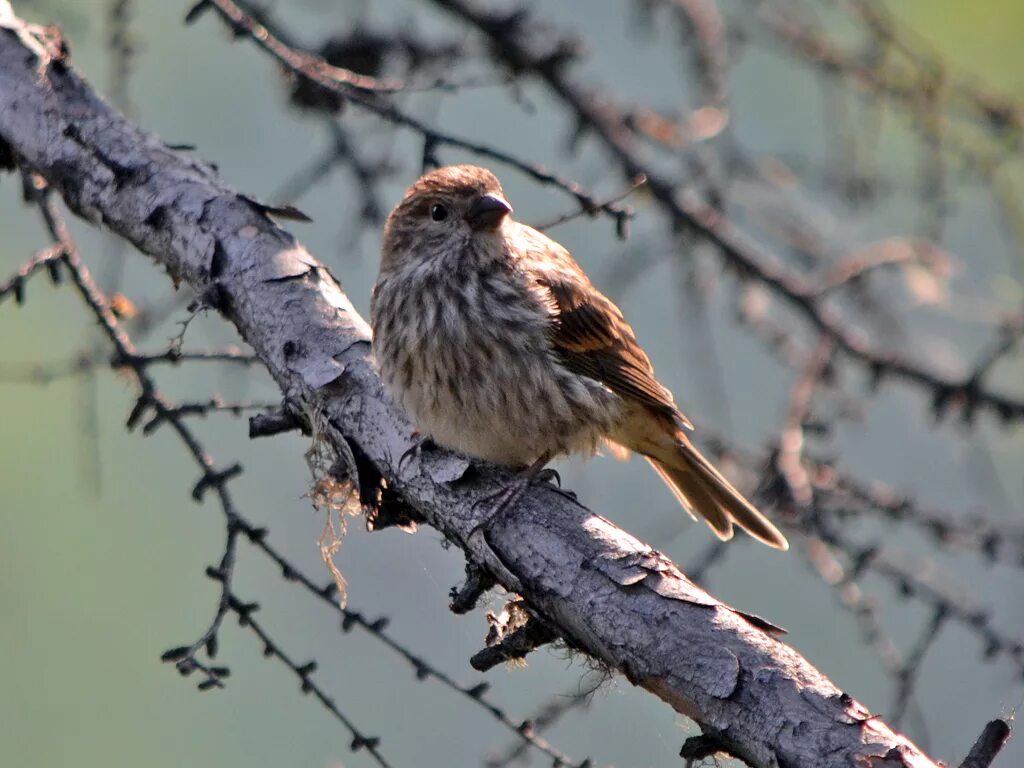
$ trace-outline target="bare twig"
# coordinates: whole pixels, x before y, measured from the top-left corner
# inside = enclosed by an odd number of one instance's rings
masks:
[[[54,245],[42,250],[19,268],[16,274],[0,285],[0,302],[9,295],[14,295],[16,303],[23,304],[25,297],[25,285],[27,281],[33,274],[42,269],[47,269],[54,284],[60,281],[59,264],[65,254],[60,245]]]
[[[771,624],[733,609],[694,586],[668,559],[559,493],[534,486],[500,524],[488,524],[477,500],[508,482],[508,473],[439,450],[426,453],[400,471],[399,458],[412,446],[411,427],[385,396],[367,353],[367,328],[330,274],[248,198],[231,192],[210,168],[173,153],[140,132],[93,95],[69,65],[54,67],[28,56],[18,36],[0,36],[0,136],[80,210],[97,210],[109,226],[155,257],[233,323],[301,413],[316,414],[317,439],[349,459],[361,490],[379,486],[401,489],[402,501],[515,593],[571,647],[584,651],[693,718],[729,752],[753,763],[806,762],[838,765],[885,754],[893,765],[934,766],[934,761],[847,695],[780,640]],[[74,100],[75,131],[57,136],[59,152],[42,135],[22,129],[23,116],[36,114],[43,100],[53,121],[63,100]],[[110,165],[133,169],[134,184],[115,184]],[[795,723],[808,723],[803,740],[779,739]],[[224,494],[224,483],[208,471],[202,479]],[[53,173],[46,158],[60,157],[60,173]],[[46,67],[47,86],[42,87],[36,69]],[[105,178],[107,182],[82,186],[78,180]],[[5,99],[18,99],[19,109],[6,109]],[[215,201],[206,206],[182,202],[196,199]],[[161,227],[149,224],[158,207]],[[119,149],[104,144],[116,135]]]
[[[960,768],[989,768],[1011,734],[1011,727],[1005,719],[995,719],[988,723],[964,760],[960,765]]]
[[[296,50],[283,44],[268,31],[266,27],[244,12],[236,4],[223,0],[200,0],[186,13],[186,23],[194,22],[205,10],[214,7],[230,23],[235,33],[246,35],[269,53],[287,68],[321,85],[332,83],[343,88],[361,91],[388,93],[402,90],[406,85],[398,79],[381,79],[360,74],[345,68],[330,65],[320,57]]]
[[[321,86],[337,92],[350,102],[392,124],[410,129],[422,135],[427,148],[449,145],[512,166],[537,181],[560,189],[576,199],[581,209],[586,212],[600,211],[614,218],[621,234],[625,234],[625,224],[632,215],[632,210],[613,201],[600,201],[581,185],[563,178],[534,163],[523,160],[490,145],[462,138],[436,129],[402,111],[391,102],[367,95],[351,88],[343,81],[324,75],[321,70],[327,65],[299,66],[300,62],[316,61],[317,56],[288,48],[273,37],[266,27],[255,22],[247,2],[233,2],[229,0],[203,0],[202,6],[215,8],[227,22],[240,25],[240,30],[252,36],[258,31],[261,38],[256,42],[266,48],[282,63]]]
[[[771,250],[754,240],[723,212],[699,197],[694,191],[684,189],[644,161],[630,141],[627,122],[609,106],[609,100],[574,84],[563,68],[552,63],[552,48],[537,50],[535,41],[542,37],[525,14],[507,14],[484,9],[471,0],[434,0],[434,4],[454,14],[489,38],[496,56],[516,69],[537,76],[586,129],[600,140],[628,177],[646,176],[648,190],[676,227],[696,233],[719,249],[724,259],[742,278],[759,282],[798,312],[815,331],[830,338],[841,352],[868,367],[874,377],[889,376],[906,381],[929,391],[937,416],[956,403],[965,408],[988,410],[1005,422],[1024,420],[1024,400],[982,387],[968,388],[969,382],[946,377],[910,359],[877,348],[847,326],[838,315],[821,301],[815,287],[795,272],[788,270]]]

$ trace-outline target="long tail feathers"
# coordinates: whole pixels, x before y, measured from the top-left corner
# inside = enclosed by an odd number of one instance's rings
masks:
[[[734,523],[768,546],[782,550],[788,549],[788,542],[779,530],[732,486],[733,485],[682,435],[677,450],[666,456],[665,452],[659,452],[659,458],[648,457],[649,462],[671,489],[684,508],[692,515],[702,516],[721,540],[732,539]]]

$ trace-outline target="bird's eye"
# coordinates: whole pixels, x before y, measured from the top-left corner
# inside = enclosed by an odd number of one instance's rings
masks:
[[[430,207],[430,216],[435,221],[443,221],[448,217],[449,213],[448,209],[445,205],[438,203],[435,204]]]

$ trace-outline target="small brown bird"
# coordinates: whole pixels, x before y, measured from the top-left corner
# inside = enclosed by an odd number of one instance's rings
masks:
[[[422,433],[440,445],[502,465],[539,467],[555,455],[596,452],[603,440],[644,455],[690,514],[701,515],[722,540],[731,539],[734,523],[773,548],[788,549],[787,540],[693,445],[684,431],[693,427],[675,404],[671,393],[655,379],[652,365],[618,307],[594,287],[566,249],[537,230],[515,221],[497,178],[486,169],[465,165],[434,169],[412,185],[386,222],[379,275],[370,305],[375,352],[385,384]]]

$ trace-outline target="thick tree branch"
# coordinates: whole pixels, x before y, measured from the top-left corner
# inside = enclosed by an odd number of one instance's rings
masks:
[[[669,560],[604,519],[549,488],[535,487],[499,525],[481,527],[485,512],[475,502],[510,478],[506,472],[439,450],[425,450],[401,464],[400,459],[413,444],[411,426],[387,399],[371,362],[368,328],[326,268],[266,216],[266,209],[230,189],[206,163],[176,153],[104,104],[62,58],[61,42],[15,20],[0,4],[0,143],[9,145],[19,163],[43,175],[76,213],[123,236],[163,265],[176,283],[184,282],[235,326],[278,383],[288,404],[337,456],[359,456],[352,471],[379,473],[407,504],[509,590],[517,593],[571,646],[616,669],[694,720],[725,750],[756,766],[936,766],[934,761],[837,687],[779,638],[770,625],[736,611],[696,587]]]

